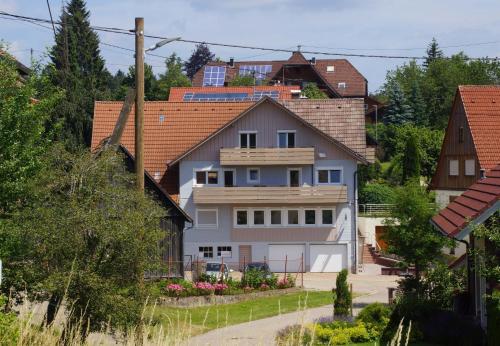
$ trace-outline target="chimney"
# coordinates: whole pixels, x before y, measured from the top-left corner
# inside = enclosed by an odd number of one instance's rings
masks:
[[[230,58],[229,63],[228,63],[230,67],[234,67],[234,58]]]
[[[316,58],[314,57],[312,57],[310,61],[311,65],[315,65],[316,63]]]

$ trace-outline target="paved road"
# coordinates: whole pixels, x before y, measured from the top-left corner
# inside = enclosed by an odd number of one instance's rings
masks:
[[[187,344],[190,346],[247,345],[273,345],[275,336],[278,331],[290,325],[297,324],[309,323],[321,317],[330,316],[332,312],[332,306],[324,306],[303,311],[285,314],[273,317],[227,327],[214,330],[204,334],[191,338]],[[349,275],[349,280],[353,285],[353,291],[364,294],[354,300],[354,312],[355,314],[365,305],[375,302],[387,302],[388,297],[387,292],[387,288],[396,286],[397,277],[366,274],[361,274],[357,275]],[[304,277],[304,285],[306,289],[314,289],[329,290],[335,286],[336,274],[323,274],[307,273]]]

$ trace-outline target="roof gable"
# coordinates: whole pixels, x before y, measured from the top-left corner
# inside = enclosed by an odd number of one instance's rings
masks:
[[[324,131],[313,124],[315,122],[319,124],[313,117],[312,122],[307,120],[306,117],[297,114],[290,109],[287,104],[278,102],[268,97],[265,97],[232,119],[227,123],[202,141],[193,146],[180,155],[169,163],[169,165],[174,165],[190,154],[211,139],[219,135],[227,128],[246,115],[252,110],[257,108],[264,103],[269,103],[279,108],[283,111],[314,131],[325,138],[352,157],[360,162],[367,163],[365,156],[365,152],[358,152],[331,135],[334,133],[328,126],[324,127],[328,132]],[[361,125],[364,130],[364,122],[360,122]],[[350,133],[349,129],[346,129],[345,133]],[[333,100],[323,100],[332,103]],[[363,145],[366,149],[366,140]],[[310,100],[305,100],[303,101],[307,102]],[[302,113],[307,114],[307,111]],[[364,121],[364,114],[362,118]],[[365,138],[363,133],[362,137]]]
[[[488,170],[492,169],[500,160],[500,86],[496,85],[487,86],[485,85],[466,85],[458,87],[458,92],[464,107],[467,120],[472,136],[478,158],[481,168]]]

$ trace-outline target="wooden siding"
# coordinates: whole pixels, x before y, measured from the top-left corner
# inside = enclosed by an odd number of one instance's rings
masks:
[[[220,163],[222,166],[227,165],[237,166],[246,165],[257,165],[261,166],[266,165],[310,165],[314,164],[314,148],[310,147],[311,148],[257,148],[253,149],[237,148],[224,148],[220,150]]]
[[[282,242],[313,241],[335,241],[337,238],[337,232],[335,228],[325,227],[303,228],[305,227],[295,228],[289,227],[291,228],[269,228],[231,229],[231,241],[253,242],[256,241]]]
[[[465,190],[476,181],[480,178],[480,168],[471,133],[460,96],[457,93],[443,143],[438,163],[435,174],[431,183],[432,189],[437,190]],[[465,161],[470,159],[475,159],[475,176],[465,176]],[[458,160],[459,166],[459,175],[455,176],[449,175],[449,164],[450,160]],[[463,126],[463,142],[459,141],[459,128]]]
[[[299,203],[303,204],[330,203],[347,203],[347,186],[343,185],[337,185],[333,186],[313,186],[291,187],[193,187],[194,204],[279,204],[286,205]]]
[[[220,161],[220,148],[234,148],[239,147],[239,131],[257,131],[257,148],[277,148],[277,132],[283,130],[296,130],[296,147],[304,148],[311,147],[315,147],[315,158],[320,153],[324,153],[326,157],[321,158],[327,160],[337,159],[340,160],[350,160],[352,157],[318,134],[274,105],[268,104],[263,104],[262,106],[249,112],[246,116],[238,120],[231,126],[227,128],[220,134],[212,138],[185,158],[184,160],[195,161]]]

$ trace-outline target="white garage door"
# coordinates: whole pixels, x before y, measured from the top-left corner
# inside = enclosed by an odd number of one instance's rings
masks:
[[[311,264],[310,272],[340,272],[342,269],[347,268],[347,245],[340,245],[310,245],[310,266]]]
[[[302,257],[305,252],[305,245],[269,245],[269,264],[271,271],[276,272],[285,272],[285,258],[286,260],[286,272],[296,272],[301,270]]]

